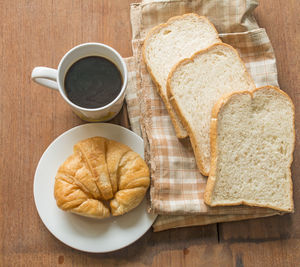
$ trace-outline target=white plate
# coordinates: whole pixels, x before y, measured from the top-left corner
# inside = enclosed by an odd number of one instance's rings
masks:
[[[57,206],[54,197],[54,184],[56,172],[59,167],[73,151],[73,145],[79,141],[94,136],[102,136],[125,144],[144,157],[144,152],[143,141],[139,136],[127,129],[117,125],[102,123],[91,123],[72,128],[55,139],[46,150],[39,161],[36,171],[34,181],[34,198],[37,210],[41,219],[50,232],[58,239],[70,247],[83,251],[97,253],[108,252],[120,249],[132,243],[142,236],[152,225],[157,215],[147,214],[146,199],[136,208],[127,214],[117,217],[100,220],[88,218],[60,210]]]

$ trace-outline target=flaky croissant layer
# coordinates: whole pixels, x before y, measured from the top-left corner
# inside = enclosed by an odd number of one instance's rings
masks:
[[[58,207],[64,210],[90,217],[101,218],[109,217],[111,213],[114,216],[121,215],[137,207],[142,201],[149,186],[150,180],[148,167],[143,159],[135,152],[125,145],[118,142],[101,137],[93,137],[82,141],[74,145],[73,153],[58,169],[55,179],[54,194]]]

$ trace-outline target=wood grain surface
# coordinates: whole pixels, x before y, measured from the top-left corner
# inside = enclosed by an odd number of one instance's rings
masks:
[[[61,58],[69,49],[78,44],[92,41],[105,43],[115,48],[125,57],[131,56],[131,32],[129,18],[129,8],[130,0],[92,0],[78,1],[66,0],[62,1],[44,0],[20,1],[1,0],[0,5],[0,125],[0,191],[1,210],[0,215],[0,266],[240,266],[300,266],[300,160],[299,149],[300,63],[300,4],[298,0],[262,0],[254,13],[260,25],[266,29],[274,48],[277,59],[280,85],[293,99],[296,109],[296,125],[297,145],[294,155],[293,171],[294,186],[295,214],[261,219],[171,230],[154,234],[151,229],[134,244],[119,251],[105,254],[93,254],[76,251],[59,242],[44,226],[36,211],[33,198],[33,179],[36,166],[43,152],[54,139],[65,131],[77,125],[84,123],[74,115],[57,92],[37,85],[30,80],[31,71],[36,66],[46,66],[56,68]],[[112,122],[129,127],[125,105],[122,111]]]

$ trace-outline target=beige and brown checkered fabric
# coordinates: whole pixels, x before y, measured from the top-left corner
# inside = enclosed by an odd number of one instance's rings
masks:
[[[153,227],[155,232],[160,231],[166,230],[172,228],[185,227],[190,226],[201,225],[205,225],[220,222],[224,222],[248,219],[262,217],[271,216],[275,214],[269,211],[265,213],[264,209],[259,209],[257,214],[241,214],[237,215],[233,214],[223,215],[181,215],[159,215]],[[141,135],[141,127],[139,119],[140,117],[140,108],[139,101],[137,97],[137,69],[135,65],[135,59],[133,57],[125,59],[127,66],[129,75],[128,82],[127,94],[126,98],[127,102],[129,116],[131,123],[131,129],[139,135]],[[240,211],[236,210],[236,212],[241,213]],[[145,142],[147,140],[144,138]]]
[[[131,4],[131,18],[133,37],[132,44],[134,57],[126,60],[130,74],[130,80],[126,97],[132,129],[139,134],[142,134],[145,144],[146,159],[149,163],[151,170],[150,211],[167,216],[159,216],[154,225],[154,230],[158,231],[170,228],[194,225],[201,225],[223,221],[229,221],[268,216],[279,213],[269,209],[255,208],[243,206],[211,208],[204,204],[203,197],[207,178],[202,176],[197,168],[189,140],[181,141],[177,139],[169,116],[141,59],[141,49],[143,40],[148,30],[172,16],[192,12],[207,16],[215,25],[223,41],[235,47],[240,53],[257,86],[269,84],[278,86],[275,56],[269,39],[264,29],[259,28],[251,12],[257,5],[257,1],[249,0],[225,0],[221,1],[212,0],[195,1],[145,1],[139,4]]]

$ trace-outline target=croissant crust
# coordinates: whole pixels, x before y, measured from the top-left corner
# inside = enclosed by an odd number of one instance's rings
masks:
[[[94,137],[81,141],[74,145],[73,153],[59,168],[55,178],[54,195],[56,200],[57,206],[63,210],[90,217],[101,218],[109,217],[111,213],[114,216],[121,215],[135,208],[142,201],[149,186],[150,180],[148,167],[143,159],[135,152],[125,145],[118,142],[101,137]]]

